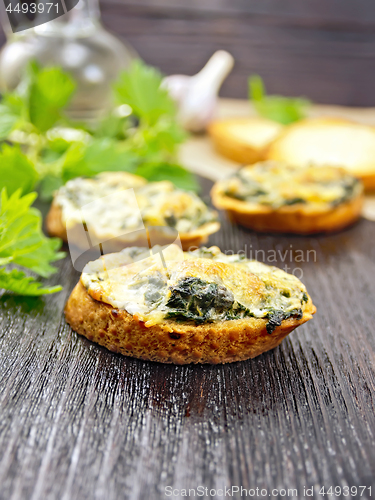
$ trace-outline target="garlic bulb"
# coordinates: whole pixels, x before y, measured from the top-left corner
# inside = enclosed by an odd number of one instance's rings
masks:
[[[204,130],[213,117],[216,108],[218,96],[218,92],[223,82],[233,67],[234,63],[233,57],[226,51],[221,50],[214,53],[202,70],[194,76],[180,75],[174,75],[167,77],[163,80],[163,87],[168,89],[171,96],[178,104],[178,118],[183,127],[188,130],[194,132],[200,132]]]

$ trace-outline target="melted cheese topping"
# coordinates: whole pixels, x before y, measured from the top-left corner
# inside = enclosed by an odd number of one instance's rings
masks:
[[[84,214],[85,222],[99,234],[116,236],[124,231],[137,230],[147,226],[167,226],[175,228],[179,233],[188,233],[206,224],[217,220],[217,214],[208,208],[202,200],[192,192],[188,192],[178,189],[169,181],[147,183],[143,178],[124,172],[105,172],[93,178],[77,178],[70,181],[57,192],[54,203],[61,207],[63,222],[71,226],[82,221],[82,214],[81,210],[84,206]],[[134,194],[125,191],[133,188]]]
[[[225,181],[220,183],[221,191],[227,196],[251,203],[266,205],[276,209],[282,206],[287,206],[299,204],[310,204],[316,207],[329,205],[336,206],[362,193],[362,186],[356,178],[343,170],[333,167],[315,167],[311,166],[297,167],[269,161],[245,167]]]
[[[174,317],[180,320],[199,323],[220,321],[245,317],[270,318],[276,314],[283,317],[296,316],[301,317],[307,300],[306,290],[303,284],[294,276],[290,275],[279,269],[236,255],[225,256],[217,247],[203,248],[190,252],[182,252],[178,246],[172,245],[166,247],[155,247],[151,250],[134,247],[125,249],[118,253],[109,254],[86,265],[81,276],[81,281],[92,298],[109,304],[116,308],[125,310],[149,326],[162,322],[167,318]]]
[[[355,175],[372,174],[374,169],[375,147],[375,131],[374,127],[339,119],[316,118],[302,121],[289,129],[285,135],[280,137],[270,149],[270,158],[274,158],[282,161],[285,160],[296,165],[313,164],[317,166],[328,165],[343,167]]]

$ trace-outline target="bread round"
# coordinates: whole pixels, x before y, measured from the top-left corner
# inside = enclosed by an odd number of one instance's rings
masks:
[[[183,261],[175,261],[176,255],[172,246],[166,249],[165,253],[168,270],[168,283],[165,288],[167,309],[154,309],[149,313],[142,313],[147,288],[142,289],[129,283],[144,283],[145,278],[151,283],[150,277],[160,275],[162,267],[155,269],[156,256],[152,257],[151,267],[142,259],[134,262],[131,249],[104,257],[89,264],[74,289],[65,307],[66,320],[76,332],[114,352],[146,360],[177,364],[204,363],[218,364],[239,361],[254,357],[277,346],[294,328],[311,319],[316,310],[305,288],[298,279],[280,270],[255,262],[254,274],[248,271],[247,264],[225,264],[222,260],[234,258],[224,256],[216,246],[209,249],[200,249],[190,253]],[[219,295],[230,290],[246,305],[246,299],[255,304],[254,314],[259,316],[240,314],[239,319],[205,320],[198,324],[196,320],[186,320],[184,316],[170,314],[172,290],[181,290],[181,279],[190,280],[197,276],[210,276],[210,283],[221,283],[230,288],[221,288]],[[275,311],[282,312],[281,320],[270,320]],[[258,306],[272,312],[271,316],[258,312]],[[211,252],[211,258],[195,258],[193,254],[201,256]],[[127,302],[130,289],[136,299]],[[231,318],[235,318],[234,309],[228,309]],[[202,305],[209,295],[203,295]],[[205,314],[205,309],[199,309],[199,314]],[[135,267],[126,267],[132,261]],[[210,291],[214,285],[207,284]],[[262,281],[256,276],[265,276]],[[168,260],[169,250],[172,260]],[[247,261],[253,266],[255,261]],[[215,255],[220,261],[214,261]]]
[[[224,210],[233,222],[260,232],[268,232],[289,233],[306,235],[320,233],[326,233],[340,230],[354,223],[360,217],[363,204],[363,193],[360,185],[354,195],[346,201],[334,206],[327,203],[317,204],[303,203],[281,206],[276,208],[258,203],[252,203],[229,196],[224,192],[229,180],[223,180],[215,184],[211,192],[212,200],[215,207]],[[323,166],[321,170],[317,168],[318,172],[323,171]],[[245,168],[253,168],[253,166]]]
[[[331,165],[344,168],[350,173],[363,181],[365,189],[375,189],[375,127],[364,125],[340,118],[313,118],[300,121],[286,127],[270,145],[266,154],[267,159],[284,162],[292,165],[301,166],[308,164],[319,166]]]
[[[211,123],[208,128],[208,132],[217,151],[224,156],[241,164],[250,164],[265,159],[268,146],[277,136],[284,127],[277,122],[258,117],[250,118],[234,118],[218,120]]]
[[[202,325],[182,324],[168,319],[164,323],[148,327],[142,322],[136,319],[126,311],[117,309],[108,304],[92,299],[80,281],[74,289],[65,307],[66,320],[76,332],[116,353],[145,360],[178,364],[203,363],[216,364],[240,361],[255,357],[277,346],[295,328],[311,319],[316,310],[310,297],[302,319],[288,318],[269,335],[266,328],[267,320],[252,318],[228,321],[218,324],[206,324]]]
[[[86,207],[87,225],[91,242],[105,243],[105,253],[119,251],[126,246],[148,246],[150,239],[152,245],[162,245],[170,243],[179,236],[183,250],[206,243],[210,234],[219,230],[220,224],[217,219],[217,214],[206,206],[195,194],[177,189],[168,181],[149,183],[141,177],[124,172],[105,172],[93,178],[77,178],[69,182],[56,193],[46,220],[46,228],[49,234],[67,241],[69,236],[69,243],[86,251],[88,243],[87,234],[83,227],[81,207]],[[132,189],[135,197],[130,197],[127,190]],[[173,219],[171,227],[167,222],[168,216]],[[131,226],[125,226],[130,219]],[[69,225],[68,232],[66,227],[67,221]]]

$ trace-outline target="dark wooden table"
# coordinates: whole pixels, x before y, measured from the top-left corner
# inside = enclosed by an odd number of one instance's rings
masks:
[[[173,366],[141,361],[113,354],[74,333],[65,322],[62,310],[69,294],[79,277],[67,258],[59,263],[59,272],[49,282],[64,284],[64,292],[40,299],[29,299],[3,294],[0,298],[0,496],[3,500],[76,500],[165,499],[165,487],[184,488],[238,486],[267,489],[267,497],[274,488],[298,489],[298,498],[305,498],[302,489],[314,487],[314,498],[334,498],[317,494],[321,486],[372,486],[374,496],[375,446],[374,384],[375,322],[375,223],[364,220],[340,234],[312,238],[260,235],[223,223],[222,231],[210,239],[224,250],[265,251],[266,262],[278,255],[278,265],[302,269],[304,281],[318,309],[314,319],[291,334],[279,347],[252,360],[221,366]],[[371,498],[367,488],[361,498]]]

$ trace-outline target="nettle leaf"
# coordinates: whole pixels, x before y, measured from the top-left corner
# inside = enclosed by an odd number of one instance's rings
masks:
[[[25,194],[32,191],[38,179],[38,175],[33,163],[31,161],[27,156],[23,154],[18,146],[10,146],[4,143],[0,152],[0,190],[5,187],[9,195],[13,194],[16,190],[21,189],[22,193]]]
[[[63,185],[63,182],[60,174],[47,173],[40,182],[38,186],[38,190],[41,200],[46,202],[51,201],[55,192]]]
[[[106,138],[91,141],[88,145],[81,143],[74,144],[67,152],[65,156],[62,168],[62,178],[64,182],[69,180],[78,176],[93,176],[101,172],[108,171],[121,171],[134,172],[136,165],[136,156],[123,144],[113,140]]]
[[[36,193],[30,193],[21,197],[21,192],[17,191],[8,197],[6,189],[1,191],[0,218],[0,262],[4,263],[7,261],[24,267],[44,277],[48,277],[57,270],[50,264],[63,257],[65,253],[57,251],[61,245],[61,241],[56,238],[47,238],[42,231],[42,217],[40,212],[35,208],[31,207],[36,197]]]
[[[131,65],[129,70],[122,72],[118,81],[114,86],[115,95],[119,103],[129,105],[132,109],[134,114],[149,125],[153,125],[163,116],[175,116],[176,112],[176,107],[174,102],[166,89],[161,88],[162,76],[158,70],[150,66],[145,65],[141,60],[135,60]]]
[[[307,111],[310,103],[307,99],[301,98],[292,98],[275,95],[266,95],[265,87],[262,78],[257,75],[253,75],[248,79],[249,93],[249,97],[259,115],[269,119],[286,125],[300,120],[306,117]]]
[[[15,92],[5,92],[2,97],[0,108],[0,140],[6,139],[9,135],[17,126],[20,122],[22,118],[23,112],[23,101],[22,97]]]
[[[132,147],[137,151],[140,156],[149,157],[154,156],[161,157],[165,160],[169,157],[173,157],[177,150],[178,145],[182,143],[186,139],[187,135],[183,129],[174,121],[164,117],[158,121],[156,125],[152,127],[140,127],[134,135],[132,142]]]
[[[44,287],[32,277],[28,277],[24,272],[17,269],[7,270],[0,268],[0,288],[8,290],[20,295],[31,296],[39,296],[45,294],[50,294],[58,292],[62,290],[62,286]]]
[[[151,182],[156,181],[169,180],[177,187],[189,191],[199,191],[200,187],[194,175],[179,165],[175,164],[157,163],[145,163],[138,167],[135,173],[145,178]]]

